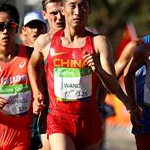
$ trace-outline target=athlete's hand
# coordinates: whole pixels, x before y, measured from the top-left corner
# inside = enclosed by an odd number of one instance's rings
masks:
[[[6,106],[4,105],[8,103],[4,98],[0,97],[0,110],[4,108],[2,107]]]
[[[99,63],[98,58],[96,55],[88,53],[89,52],[85,51],[83,53],[83,59],[84,59],[86,64],[87,64],[88,67],[92,67],[90,68],[94,71],[98,70],[97,66],[98,68],[99,64],[98,66]]]
[[[45,105],[43,104],[44,100],[44,95],[43,94],[39,92],[38,94],[34,95],[33,106],[33,112],[34,114],[38,114],[44,109]]]
[[[142,118],[142,109],[138,106],[137,105],[135,109],[135,107],[131,109],[130,110],[130,119],[132,124],[134,128],[143,128],[144,126],[144,125],[140,123],[140,121]]]

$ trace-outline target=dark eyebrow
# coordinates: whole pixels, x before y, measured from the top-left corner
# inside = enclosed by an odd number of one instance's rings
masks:
[[[74,4],[76,3],[74,2],[69,2],[69,5]]]
[[[86,1],[82,1],[79,5],[86,4]],[[69,2],[69,5],[75,4],[75,2]]]
[[[51,14],[55,14],[59,12],[60,12],[60,10],[56,10],[48,13]]]

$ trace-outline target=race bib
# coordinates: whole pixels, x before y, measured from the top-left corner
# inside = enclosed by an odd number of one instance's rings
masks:
[[[4,86],[0,86],[0,96],[6,99],[9,102],[4,106],[3,111],[8,115],[20,115],[25,113],[29,111],[31,100],[31,90],[30,86],[26,85],[6,85]]]
[[[54,68],[54,89],[55,95],[56,95],[58,100],[64,101],[68,101],[83,100],[83,99],[91,96],[92,94],[92,73],[91,69],[87,68],[81,68],[83,69],[77,68]]]

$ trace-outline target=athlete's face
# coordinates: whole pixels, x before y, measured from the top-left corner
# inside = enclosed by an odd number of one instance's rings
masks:
[[[44,17],[47,21],[48,19],[48,22],[50,26],[50,30],[54,31],[52,32],[57,31],[64,28],[65,24],[65,20],[63,15],[61,13],[61,9],[62,7],[61,2],[49,2],[46,6],[46,11],[43,12]]]
[[[43,22],[35,20],[30,22],[27,24],[28,25],[22,27],[22,33],[24,34],[25,38],[26,39],[24,44],[28,46],[31,46],[32,47],[35,41],[40,34],[42,34],[46,33],[47,28],[46,27],[46,26]]]
[[[85,27],[86,21],[87,23],[88,16],[90,13],[90,9],[88,0],[66,0],[66,1],[63,6],[62,12],[65,16],[66,22],[66,24],[75,28],[78,28]]]
[[[6,12],[0,12],[0,47],[6,47],[6,48],[10,46],[11,46],[14,41],[17,28],[17,25],[12,17]]]

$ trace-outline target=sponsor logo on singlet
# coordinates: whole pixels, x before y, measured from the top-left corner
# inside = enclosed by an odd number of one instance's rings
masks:
[[[19,67],[20,69],[24,67],[25,67],[26,63],[26,60],[24,60],[20,63]]]
[[[52,57],[64,54],[68,53],[65,51],[59,52],[55,52],[55,49],[51,48],[50,50],[50,54]]]
[[[15,75],[17,76],[7,77],[1,77],[0,81],[0,85],[3,85],[14,84],[18,83],[22,81],[27,81],[27,75]]]

